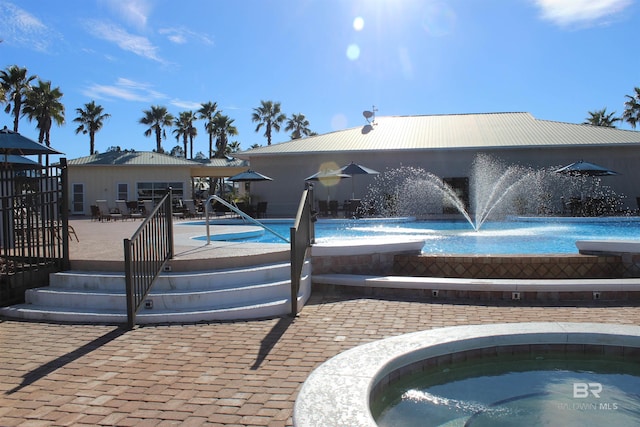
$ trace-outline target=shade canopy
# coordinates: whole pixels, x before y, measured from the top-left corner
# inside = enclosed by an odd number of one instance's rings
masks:
[[[26,155],[55,154],[64,154],[58,151],[30,139],[10,130],[6,126],[0,130],[0,153],[7,155],[8,154]]]
[[[273,179],[250,169],[246,171],[238,174],[228,178],[228,181],[237,182],[243,182],[266,181],[270,181]]]
[[[0,156],[0,163],[4,166],[8,166],[14,169],[37,169],[42,167],[38,162],[22,156],[9,154]]]
[[[380,173],[374,170],[352,162],[350,164],[343,167],[339,169],[339,172],[350,175],[367,175],[365,174],[376,175]]]
[[[330,181],[342,179],[347,178],[351,178],[351,175],[344,173],[339,172],[341,171],[322,171],[305,178],[305,181]]]
[[[339,169],[339,172],[350,175],[353,178],[354,175],[375,175],[379,174],[379,172],[361,165],[352,162],[348,165],[344,166]],[[355,193],[354,186],[355,188],[354,179],[352,180],[352,199],[356,198],[355,197]]]
[[[599,165],[581,160],[580,161],[572,163],[561,168],[554,172],[559,173],[570,175],[583,176],[611,176],[620,175],[619,173]]]

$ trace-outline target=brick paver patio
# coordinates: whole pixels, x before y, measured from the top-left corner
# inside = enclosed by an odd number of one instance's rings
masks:
[[[359,344],[403,333],[446,326],[501,322],[562,321],[640,324],[640,306],[608,306],[593,303],[577,306],[536,306],[516,304],[484,305],[439,303],[315,294],[297,319],[287,318],[219,323],[142,327],[129,332],[112,326],[84,325],[61,325],[0,320],[0,426],[99,425],[140,426],[196,425],[225,426],[290,426],[294,402],[300,386],[311,371],[328,358]]]

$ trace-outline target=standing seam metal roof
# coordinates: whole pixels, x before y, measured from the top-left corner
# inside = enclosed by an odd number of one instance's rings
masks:
[[[281,143],[249,150],[238,154],[238,158],[249,158],[254,156],[311,153],[352,151],[471,149],[580,146],[591,145],[640,145],[640,132],[580,124],[565,123],[535,119],[530,113],[484,113],[478,114],[438,115],[422,116],[392,116],[378,117],[372,127],[364,126]]]

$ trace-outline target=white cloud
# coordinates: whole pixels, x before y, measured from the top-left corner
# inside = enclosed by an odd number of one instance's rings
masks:
[[[151,8],[151,4],[146,0],[104,0],[105,3],[113,13],[128,24],[133,26],[138,29],[144,29],[147,24],[148,18]]]
[[[582,25],[590,25],[606,23],[621,12],[631,4],[633,0],[534,0],[537,6],[541,9],[543,18],[561,26]]]
[[[183,44],[187,43],[191,39],[198,41],[203,44],[208,45],[213,45],[214,43],[208,35],[202,33],[198,33],[183,27],[172,27],[170,28],[163,28],[158,31],[161,34],[167,36],[168,40],[176,44]]]
[[[7,44],[35,50],[41,52],[50,52],[52,47],[63,38],[59,33],[45,25],[42,21],[32,14],[12,3],[0,0],[0,22],[2,22],[2,31],[1,36]]]
[[[114,85],[106,85],[94,84],[83,90],[83,94],[88,97],[98,99],[120,99],[128,101],[151,102],[161,99],[167,99],[166,95],[152,89],[151,85],[124,78],[118,78]]]
[[[179,108],[187,110],[197,110],[201,108],[201,103],[196,102],[177,99],[171,99],[170,104]]]
[[[102,21],[92,20],[86,23],[86,27],[90,33],[99,38],[116,44],[122,49],[133,53],[142,57],[156,61],[164,64],[166,62],[158,56],[157,52],[158,48],[152,44],[148,38],[132,34],[116,24]]]

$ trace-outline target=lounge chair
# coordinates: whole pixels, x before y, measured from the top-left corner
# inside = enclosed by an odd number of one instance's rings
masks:
[[[122,214],[124,219],[129,218],[134,219],[138,218],[142,219],[144,217],[141,213],[133,211],[129,208],[127,202],[123,200],[116,200],[116,204],[117,208],[121,214]]]
[[[123,217],[121,213],[113,211],[109,208],[106,200],[96,200],[96,204],[100,213],[99,218],[100,222],[105,220],[108,221],[112,219],[116,220]]]
[[[155,202],[154,204],[153,200],[143,200],[144,217],[145,216],[146,217],[150,216],[153,211],[155,207]]]

